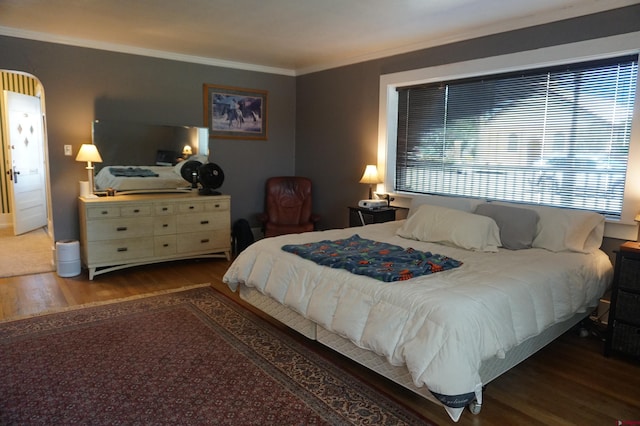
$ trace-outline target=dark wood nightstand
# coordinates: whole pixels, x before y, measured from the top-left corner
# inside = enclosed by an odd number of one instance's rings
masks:
[[[399,210],[395,207],[385,207],[374,209],[370,209],[351,206],[349,208],[349,227],[362,226],[366,224],[382,223],[396,220],[396,211]]]
[[[640,244],[636,242],[627,242],[622,244],[617,252],[611,300],[611,304],[608,322],[607,338],[605,348],[605,357],[613,353],[617,353],[640,359]]]

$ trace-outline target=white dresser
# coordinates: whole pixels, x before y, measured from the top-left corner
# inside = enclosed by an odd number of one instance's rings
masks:
[[[96,275],[128,267],[179,259],[213,257],[224,257],[230,261],[231,250],[230,195],[209,196],[199,196],[191,193],[181,194],[166,194],[120,195],[113,197],[87,198],[79,197],[79,206],[81,258],[88,270],[91,281]]]

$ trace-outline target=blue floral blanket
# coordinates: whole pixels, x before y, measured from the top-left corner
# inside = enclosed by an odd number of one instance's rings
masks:
[[[333,241],[327,240],[318,242],[295,245],[284,245],[282,250],[292,253],[321,265],[333,268],[344,269],[352,273],[371,277],[386,282],[405,280],[415,277],[443,271],[458,267],[463,263],[447,256],[425,252],[386,243],[365,239],[356,234],[348,238]]]

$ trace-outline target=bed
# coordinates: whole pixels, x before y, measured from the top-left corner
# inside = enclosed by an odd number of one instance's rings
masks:
[[[161,165],[149,166],[123,165],[105,166],[96,174],[95,181],[96,188],[99,192],[110,188],[120,191],[143,191],[166,190],[188,190],[191,186],[189,182],[182,176],[183,167],[187,167],[191,164],[195,164],[202,165],[208,161],[205,156],[200,157],[194,156],[188,160],[180,162],[174,165]]]
[[[308,337],[314,339],[347,356],[431,401],[441,404],[454,421],[458,421],[466,405],[475,413],[480,412],[483,386],[520,362],[587,317],[612,281],[612,266],[608,256],[599,249],[603,234],[604,218],[596,213],[545,207],[526,207],[505,203],[486,203],[481,200],[443,197],[428,197],[412,206],[407,219],[361,227],[313,232],[262,239],[250,246],[236,258],[222,280],[243,299]],[[300,255],[304,248],[326,247],[336,242],[351,241],[355,235],[360,239],[451,259],[460,263],[450,268],[433,268],[424,275],[403,276],[389,282],[336,267],[324,266]]]

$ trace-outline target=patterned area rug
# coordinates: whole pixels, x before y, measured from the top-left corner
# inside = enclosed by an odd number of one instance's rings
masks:
[[[387,397],[208,286],[188,290],[0,323],[0,424],[190,424],[245,425],[374,424],[378,425],[431,424],[427,420]]]

